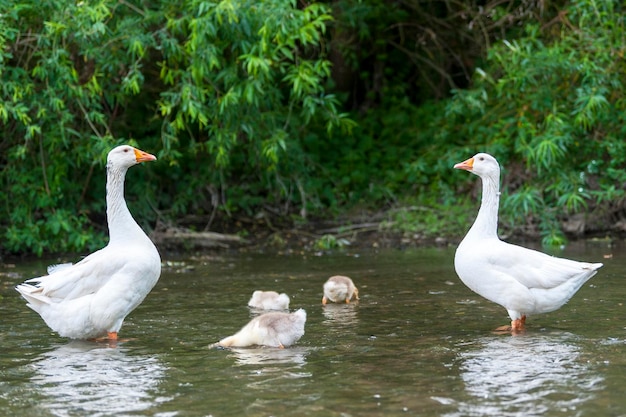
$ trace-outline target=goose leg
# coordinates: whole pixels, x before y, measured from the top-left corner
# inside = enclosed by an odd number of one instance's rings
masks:
[[[525,326],[526,316],[522,315],[519,319],[512,320],[510,325],[504,325],[496,328],[494,332],[501,333],[512,333],[517,334],[525,331]]]
[[[109,347],[117,347],[117,343],[130,340],[131,339],[126,339],[122,340],[118,338],[118,333],[116,332],[107,332],[107,337],[100,337],[93,339],[89,339],[99,343],[107,343]]]
[[[525,330],[525,324],[526,316],[524,315],[519,319],[513,320],[511,323],[511,330],[513,333],[517,333],[522,332]]]
[[[325,305],[327,304],[327,297],[325,296],[323,296],[322,300],[322,304]]]

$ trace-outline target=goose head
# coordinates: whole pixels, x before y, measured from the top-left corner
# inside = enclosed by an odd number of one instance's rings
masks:
[[[107,160],[107,166],[113,166],[121,168],[128,168],[139,163],[144,162],[152,161],[156,160],[156,156],[140,150],[128,145],[121,145],[111,150],[108,155]]]
[[[489,178],[498,179],[500,175],[500,168],[496,159],[492,156],[486,153],[479,153],[474,156],[462,162],[455,164],[453,168],[466,170],[482,178],[491,177]]]

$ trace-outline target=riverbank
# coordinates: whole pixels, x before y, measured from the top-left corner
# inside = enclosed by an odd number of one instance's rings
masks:
[[[456,231],[451,233],[451,228],[442,227],[439,234],[436,227],[412,227],[394,222],[393,217],[389,212],[363,212],[331,219],[310,219],[304,221],[264,214],[254,218],[244,217],[219,219],[209,222],[209,218],[198,216],[185,218],[175,225],[160,223],[150,235],[161,251],[176,253],[201,250],[274,251],[314,251],[344,248],[364,249],[379,248],[407,248],[412,247],[457,245],[470,227],[471,221],[467,222],[467,226],[452,228]],[[622,238],[623,230],[619,229],[619,225],[606,229],[596,227],[581,227],[581,219],[570,219],[564,225],[569,243],[593,239],[603,241]],[[513,229],[502,227],[500,231],[502,239],[515,243],[525,242],[531,246],[541,246],[541,237],[538,230],[530,227]]]
[[[326,251],[345,248],[356,250],[370,249],[432,247],[456,246],[463,238],[472,223],[475,213],[470,213],[466,216],[450,217],[429,222],[408,222],[396,214],[401,210],[418,210],[414,208],[354,212],[333,218],[309,218],[305,221],[299,217],[275,215],[267,212],[254,217],[238,216],[187,216],[174,222],[158,222],[149,235],[164,257],[175,257],[193,253],[233,251],[240,252],[288,252]],[[626,223],[618,222],[609,226],[599,221],[591,222],[577,215],[562,224],[568,246],[581,242],[595,241],[606,242],[621,242],[626,236]],[[513,228],[506,224],[500,224],[500,237],[506,241],[540,249],[542,238],[537,228],[528,226]],[[78,259],[91,251],[75,253],[62,253],[51,250],[44,253],[46,257],[58,257],[60,261]],[[4,254],[0,260],[10,263],[38,258],[35,254]]]

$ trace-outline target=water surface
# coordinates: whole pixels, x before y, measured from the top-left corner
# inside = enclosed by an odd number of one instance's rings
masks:
[[[3,344],[0,359],[0,413],[9,416],[284,416],[621,416],[626,415],[626,397],[622,394],[626,381],[626,334],[624,319],[626,248],[602,243],[572,245],[559,255],[584,260],[605,262],[604,268],[561,310],[527,319],[528,332],[517,336],[493,334],[493,329],[508,322],[506,310],[475,295],[458,280],[453,268],[454,248],[345,252],[325,254],[227,254],[164,261],[164,273],[152,293],[127,319],[119,336],[129,339],[114,346],[83,341],[70,341],[56,336],[12,289],[21,280],[44,273],[46,264],[73,259],[3,266],[0,270],[0,335]],[[255,313],[245,306],[255,289],[285,291],[291,298],[291,309],[304,308],[308,315],[304,337],[292,348],[207,349],[208,345],[239,330]],[[359,287],[359,303],[321,306],[322,284],[331,274],[349,275]]]

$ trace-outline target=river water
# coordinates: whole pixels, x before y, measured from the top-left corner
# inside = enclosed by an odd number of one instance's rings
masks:
[[[44,274],[46,264],[74,259],[55,259],[0,267],[0,416],[334,416],[626,416],[626,335],[624,301],[626,297],[626,246],[604,242],[574,243],[556,255],[606,264],[597,275],[580,290],[569,303],[556,312],[528,318],[528,332],[516,336],[496,334],[491,331],[509,321],[505,310],[471,292],[458,279],[453,268],[454,248],[283,254],[225,254],[164,260],[164,273],[153,291],[127,319],[119,335],[126,340],[114,346],[93,342],[64,340],[50,331],[36,313],[27,308],[13,287],[24,279]],[[255,289],[285,291],[291,298],[291,309],[304,308],[308,315],[304,337],[291,348],[208,349],[208,345],[239,330],[253,315],[246,303]],[[329,276],[338,274],[351,276],[359,289],[359,303],[321,306],[322,285]]]

